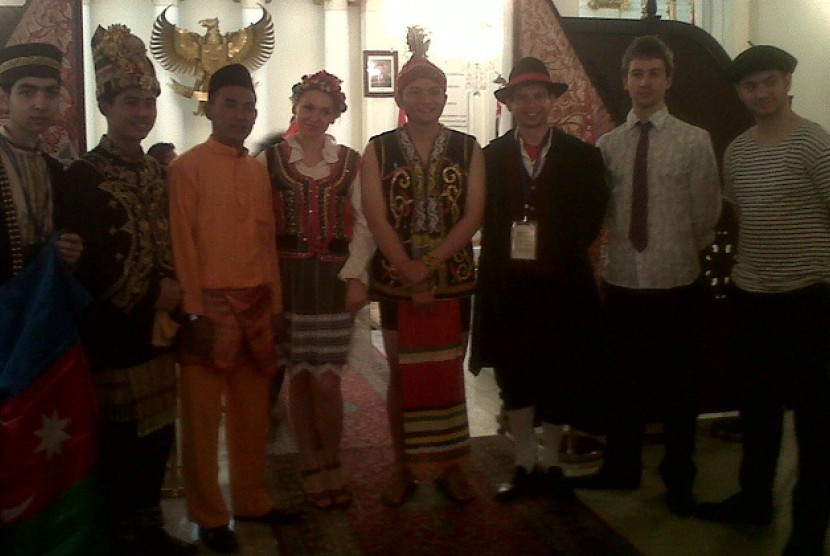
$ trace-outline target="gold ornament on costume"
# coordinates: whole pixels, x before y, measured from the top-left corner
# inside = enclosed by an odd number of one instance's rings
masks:
[[[178,27],[166,19],[167,8],[158,16],[154,24],[150,44],[150,50],[160,65],[169,71],[195,75],[197,80],[191,87],[172,79],[170,85],[176,93],[186,98],[192,98],[199,101],[196,114],[203,114],[208,95],[208,85],[211,77],[218,69],[233,63],[241,64],[252,72],[262,67],[272,54],[275,43],[273,24],[270,14],[260,4],[263,14],[260,20],[240,30],[222,35],[219,30],[219,19],[215,17],[199,21],[200,25],[206,28],[205,36],[201,36]]]
[[[153,66],[146,54],[146,49],[143,41],[132,33],[126,25],[114,24],[105,29],[99,25],[91,41],[95,69],[96,85],[96,95],[98,99],[107,96],[113,96],[126,89],[137,88],[159,94],[160,88]]]

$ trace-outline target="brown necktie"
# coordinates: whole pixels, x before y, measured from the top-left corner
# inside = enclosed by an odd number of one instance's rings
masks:
[[[629,238],[637,251],[642,251],[646,248],[648,241],[648,169],[647,165],[649,141],[649,131],[652,125],[649,121],[636,123],[640,130],[640,135],[637,147],[634,165]]]

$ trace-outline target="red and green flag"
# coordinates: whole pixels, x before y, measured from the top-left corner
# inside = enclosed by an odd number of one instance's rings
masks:
[[[98,454],[98,408],[90,371],[78,337],[76,321],[90,297],[81,285],[58,264],[54,246],[50,243],[32,264],[0,287],[0,555],[93,555],[106,553],[103,500],[95,471]]]

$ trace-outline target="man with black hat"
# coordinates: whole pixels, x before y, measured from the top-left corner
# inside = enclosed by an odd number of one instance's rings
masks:
[[[19,273],[25,265],[31,262],[55,230],[53,223],[53,191],[62,176],[62,165],[44,153],[40,145],[40,135],[53,125],[58,115],[61,81],[60,74],[62,55],[54,45],[40,43],[29,43],[10,46],[0,50],[0,87],[3,91],[3,101],[8,111],[8,122],[0,128],[0,197],[3,201],[0,211],[0,285]],[[82,253],[81,237],[73,233],[62,233],[56,243],[59,258],[66,264],[73,264]]]
[[[576,488],[611,489],[635,489],[640,485],[642,469],[641,454],[647,411],[664,422],[665,455],[658,469],[665,485],[667,507],[676,515],[687,518],[695,508],[692,490],[696,469],[693,459],[697,416],[697,382],[703,345],[705,291],[700,281],[699,253],[712,243],[721,205],[717,164],[708,132],[671,116],[664,100],[672,83],[674,64],[672,51],[656,36],[642,36],[633,41],[622,57],[623,85],[633,105],[624,123],[597,141],[608,169],[611,195],[606,221],[608,232],[607,257],[603,274],[603,325],[609,356],[607,440],[602,467],[595,476],[573,480]]]
[[[743,385],[741,416],[743,427],[743,458],[740,471],[740,492],[718,504],[700,504],[696,515],[707,520],[769,524],[773,515],[773,489],[781,442],[784,406],[794,408],[799,472],[793,494],[792,533],[784,554],[823,555],[830,510],[830,277],[830,137],[823,127],[796,114],[791,108],[789,94],[797,59],[777,47],[764,45],[750,47],[733,61],[727,72],[741,100],[754,116],[756,125],[737,137],[728,147],[724,157],[725,198],[735,207],[740,229],[736,261],[731,275],[733,286],[731,294],[735,309],[735,349],[737,366]]]
[[[552,103],[567,90],[567,85],[552,81],[545,63],[528,56],[520,60],[510,73],[509,82],[495,93],[497,99],[507,105],[516,127],[484,148],[486,167],[486,198],[479,280],[476,297],[473,342],[476,359],[484,366],[494,366],[515,447],[515,471],[511,482],[501,485],[495,498],[503,503],[534,493],[564,499],[572,495],[558,461],[564,423],[572,423],[584,397],[577,384],[596,368],[596,342],[599,336],[599,297],[587,249],[598,236],[608,197],[604,181],[604,167],[599,150],[549,125],[548,118]],[[534,428],[536,419],[542,422],[544,447],[537,467],[539,447]]]
[[[221,552],[235,552],[240,549],[234,533],[228,526],[231,515],[224,501],[217,477],[218,430],[224,407],[230,464],[230,484],[234,519],[270,524],[289,518],[275,508],[266,486],[266,455],[269,381],[276,372],[275,325],[280,321],[282,306],[270,181],[265,167],[250,156],[244,144],[256,120],[256,97],[250,74],[245,67],[235,63],[221,68],[211,78],[205,114],[212,124],[212,136],[205,142],[185,152],[169,165],[170,217],[176,270],[183,289],[183,308],[187,315],[180,356],[184,483],[190,518],[199,525],[199,536],[208,547]]]
[[[164,530],[160,506],[161,489],[175,432],[176,402],[175,354],[169,346],[171,338],[159,333],[167,326],[175,327],[170,316],[180,306],[181,292],[174,273],[167,215],[166,189],[160,164],[142,151],[141,142],[153,127],[160,87],[142,41],[121,24],[97,29],[92,39],[98,106],[107,121],[107,131],[98,145],[69,167],[65,186],[56,194],[55,221],[80,235],[87,246],[74,273],[94,297],[80,324],[81,340],[93,371],[103,422],[99,462],[105,486],[112,550],[132,554],[195,554],[195,546],[169,536]]]

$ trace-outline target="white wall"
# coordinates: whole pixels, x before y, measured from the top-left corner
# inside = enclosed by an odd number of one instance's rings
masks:
[[[749,28],[749,39],[754,44],[772,44],[789,52],[800,61],[794,74],[792,90],[794,110],[804,117],[816,121],[830,131],[830,72],[828,68],[827,38],[830,34],[830,3],[826,0],[802,0],[785,2],[780,0],[751,0],[752,11]]]

